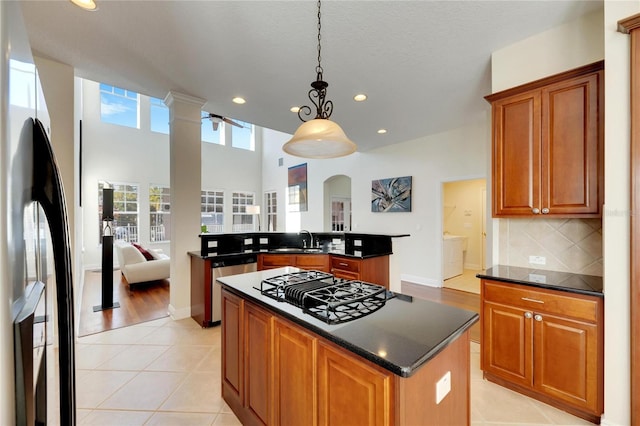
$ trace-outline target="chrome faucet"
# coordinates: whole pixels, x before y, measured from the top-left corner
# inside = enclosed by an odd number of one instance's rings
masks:
[[[307,230],[302,230],[297,234],[307,233],[309,236],[309,246],[310,248],[313,247],[313,236],[311,232]],[[303,239],[303,248],[307,248],[306,242],[307,241]]]

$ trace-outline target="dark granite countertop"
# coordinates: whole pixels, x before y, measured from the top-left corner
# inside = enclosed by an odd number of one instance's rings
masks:
[[[476,274],[478,278],[489,279],[502,282],[518,284],[542,288],[601,297],[603,297],[603,281],[602,277],[554,271],[501,265],[498,265],[488,269],[485,273]]]
[[[248,250],[240,253],[231,253],[203,256],[202,256],[200,251],[192,251],[188,252],[188,256],[199,257],[204,259],[221,260],[230,259],[247,255],[270,254],[281,254],[285,255],[290,254],[323,254],[347,257],[358,259],[365,259],[391,255],[391,252],[386,252],[367,255],[357,254],[347,254],[343,249],[323,247],[324,248],[312,249],[297,248]]]
[[[386,302],[385,306],[373,313],[350,322],[334,325],[327,324],[305,313],[299,308],[284,302],[279,302],[261,294],[258,289],[263,279],[301,270],[293,267],[280,268],[218,278],[218,282],[231,291],[282,316],[401,377],[409,377],[479,320],[477,313],[400,294]]]

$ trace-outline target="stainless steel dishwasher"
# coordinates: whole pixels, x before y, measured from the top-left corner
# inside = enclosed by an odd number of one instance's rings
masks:
[[[220,277],[235,275],[250,272],[255,272],[257,269],[257,256],[254,254],[247,254],[245,255],[238,255],[228,259],[212,262],[212,277],[211,281],[212,289],[211,293],[212,297],[211,303],[212,309],[212,317],[209,323],[213,326],[221,323],[221,285],[216,281]]]

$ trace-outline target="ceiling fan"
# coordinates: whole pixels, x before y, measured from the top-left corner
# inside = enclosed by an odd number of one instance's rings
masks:
[[[213,130],[217,131],[219,123],[224,122],[237,127],[244,128],[244,126],[237,122],[223,116],[212,113],[207,113],[209,114],[201,118],[204,119],[208,119],[212,122]]]

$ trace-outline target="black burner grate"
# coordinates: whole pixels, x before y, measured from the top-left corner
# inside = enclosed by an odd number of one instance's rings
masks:
[[[384,306],[387,299],[393,297],[393,293],[387,291],[385,287],[360,281],[339,280],[327,273],[312,270],[290,273],[263,280],[259,289],[262,294],[279,301],[286,302],[303,309],[303,311],[329,324],[338,324],[356,319],[374,312]]]
[[[387,299],[393,296],[383,286],[357,281],[346,281],[309,291],[305,296],[304,305],[304,311],[317,318],[329,324],[336,324],[350,321],[372,313],[383,307]]]
[[[266,279],[261,282],[260,292],[265,295],[279,301],[288,301],[294,304],[291,300],[288,300],[284,290],[290,287],[294,288],[300,285],[322,281],[322,285],[330,285],[333,281],[333,275],[320,271],[310,270],[308,271],[303,271],[290,273]],[[293,291],[289,289],[287,292],[291,293]],[[321,280],[332,280],[327,282]]]

